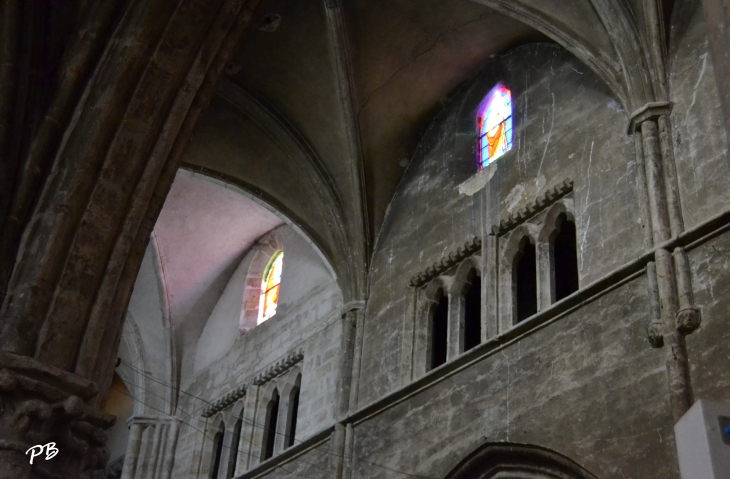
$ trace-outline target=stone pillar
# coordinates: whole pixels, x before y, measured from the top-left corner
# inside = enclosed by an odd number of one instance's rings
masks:
[[[179,422],[176,420],[171,424],[166,443],[165,451],[162,465],[160,479],[171,479],[172,471],[178,438],[179,430]]]
[[[678,420],[689,408],[693,402],[689,363],[684,336],[699,327],[699,313],[692,303],[692,290],[688,259],[683,248],[664,247],[670,240],[683,232],[684,226],[682,217],[671,136],[671,127],[669,116],[671,105],[663,101],[649,104],[634,114],[629,129],[642,139],[636,142],[637,159],[643,160],[644,175],[639,174],[640,198],[645,196],[648,201],[648,220],[651,224],[651,235],[646,235],[645,241],[651,240],[654,251],[654,261],[649,263],[647,270],[651,301],[652,321],[648,328],[649,340],[653,347],[667,346],[666,351],[668,377],[674,420]],[[655,304],[658,299],[658,312]]]
[[[6,180],[20,187],[0,195],[0,240],[0,428],[0,478],[25,479],[51,473],[57,478],[85,478],[109,458],[103,430],[111,426],[115,418],[103,413],[129,298],[150,235],[200,112],[206,107],[257,0],[150,0],[141,4],[126,2],[92,2],[85,6],[57,71],[58,88],[37,128],[29,129],[29,149],[19,153],[0,138],[0,169],[4,174],[9,161],[18,166]],[[4,24],[10,24],[10,49],[19,37],[36,42],[15,8],[19,2],[5,2],[0,8]],[[0,81],[0,126],[26,115],[22,101],[15,112],[5,101],[15,84]],[[26,449],[56,441],[59,452],[53,460],[37,459],[29,468]],[[5,70],[5,49],[0,56]]]
[[[346,444],[346,426],[341,423],[337,423],[331,437],[331,446],[330,446],[332,461],[332,479],[342,479],[344,468],[344,452]]]
[[[244,400],[244,411],[241,435],[241,443],[242,451],[239,458],[239,463],[244,471],[258,463],[253,459],[258,457],[258,451],[256,439],[257,425],[259,386],[253,384],[248,386]]]
[[[536,245],[537,288],[538,300],[538,311],[543,311],[551,306],[555,298],[554,289],[554,275],[553,271],[554,265],[551,259],[551,245],[548,237],[545,241],[537,240]]]
[[[138,416],[130,419],[130,434],[122,474],[122,479],[169,479],[172,471],[179,429],[179,423],[176,418],[168,417],[160,417]]]
[[[353,365],[355,353],[355,341],[357,333],[357,319],[359,308],[353,309],[347,308],[348,310],[343,313],[341,321],[341,337],[337,381],[336,406],[335,417],[340,418],[345,417],[349,411],[350,403],[350,395],[352,387],[353,375]]]
[[[498,245],[497,237],[490,232],[485,234],[486,239],[483,243],[482,248],[483,266],[482,285],[483,291],[482,298],[484,298],[482,306],[483,311],[482,316],[482,344],[500,334],[500,318],[498,306],[499,292],[498,288],[499,276]],[[485,226],[489,221],[485,220]],[[487,231],[486,225],[483,231]]]
[[[454,287],[449,295],[448,323],[447,338],[447,362],[451,361],[460,355],[464,348],[464,337],[463,333],[464,329],[465,313],[465,300],[463,294],[458,294]]]
[[[130,429],[130,433],[122,472],[122,479],[134,479],[133,472],[136,468],[138,460],[140,449],[142,434],[144,429],[142,424],[132,422]]]
[[[356,319],[353,357],[353,362],[351,380],[351,384],[349,394],[349,411],[356,411],[359,403],[359,387],[363,341],[365,306],[365,302],[359,302],[358,306],[355,310],[355,315]]]
[[[403,318],[403,323],[401,347],[401,385],[405,385],[411,382],[413,378],[414,365],[415,339],[417,319],[417,308],[418,288],[412,285],[407,291],[407,300],[406,311]]]
[[[92,382],[29,357],[2,350],[0,354],[0,455],[0,479],[27,479],[52,473],[59,477],[79,477],[79,470],[92,470],[104,465],[109,457],[104,430],[112,426],[116,418],[89,406],[87,402],[97,394],[96,385]],[[58,450],[56,457],[47,462],[44,454],[35,458],[31,467],[26,451],[33,446],[42,446],[53,442]]]

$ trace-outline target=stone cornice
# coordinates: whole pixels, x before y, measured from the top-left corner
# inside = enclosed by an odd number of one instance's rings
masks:
[[[264,384],[292,367],[296,364],[303,360],[304,354],[303,349],[299,349],[290,353],[286,357],[265,369],[265,370],[254,377],[252,383],[257,386]]]
[[[419,287],[453,267],[466,258],[480,251],[482,243],[481,239],[477,237],[473,237],[470,241],[465,242],[463,246],[458,247],[455,251],[451,252],[420,273],[412,277],[408,284],[413,287]]]
[[[246,395],[247,385],[245,383],[232,391],[231,391],[215,401],[202,412],[202,417],[207,418],[212,416],[218,412],[230,406]]]
[[[500,221],[499,225],[492,226],[491,230],[491,234],[496,236],[503,235],[550,206],[558,200],[573,191],[574,183],[572,179],[567,179],[558,185],[549,189],[532,203],[512,214]]]
[[[303,349],[298,349],[274,364],[268,367],[262,372],[255,376],[251,384],[258,386],[264,384],[301,361],[304,356]],[[243,384],[215,401],[203,411],[202,417],[207,418],[212,416],[218,412],[227,408],[246,395],[247,385]]]

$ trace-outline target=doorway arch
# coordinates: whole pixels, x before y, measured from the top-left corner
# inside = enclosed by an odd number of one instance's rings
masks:
[[[506,443],[488,443],[481,446],[461,462],[447,475],[445,479],[597,479],[595,476],[570,459],[550,450],[538,446]]]

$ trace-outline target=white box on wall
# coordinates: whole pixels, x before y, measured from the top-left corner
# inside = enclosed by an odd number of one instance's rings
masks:
[[[698,400],[676,424],[674,428],[681,476],[684,479],[730,479],[730,405],[721,403],[702,400]]]

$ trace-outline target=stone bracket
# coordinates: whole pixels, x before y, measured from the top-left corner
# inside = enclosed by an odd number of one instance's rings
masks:
[[[701,324],[701,317],[699,309],[695,307],[688,307],[677,312],[676,319],[676,327],[678,331],[684,335],[691,334],[699,328]]]
[[[561,183],[549,189],[532,203],[524,207],[500,221],[498,225],[491,226],[491,235],[498,236],[503,235],[515,228],[540,212],[546,209],[560,199],[573,191],[574,183],[572,179],[568,178]]]
[[[303,349],[299,349],[299,350],[289,353],[286,357],[265,369],[264,371],[255,376],[252,382],[254,385],[259,386],[269,381],[303,360],[304,354]]]
[[[659,348],[663,347],[664,343],[663,330],[663,322],[657,318],[656,320],[652,321],[647,328],[647,334],[650,345],[654,348]]]
[[[247,385],[243,384],[237,388],[215,401],[202,412],[202,417],[207,418],[228,407],[233,404],[238,400],[246,395]]]
[[[429,267],[420,273],[412,277],[408,284],[413,287],[419,287],[448,270],[459,263],[459,262],[481,250],[482,241],[479,237],[474,237],[469,241],[465,242],[463,246],[457,248],[457,250],[446,255]]]

